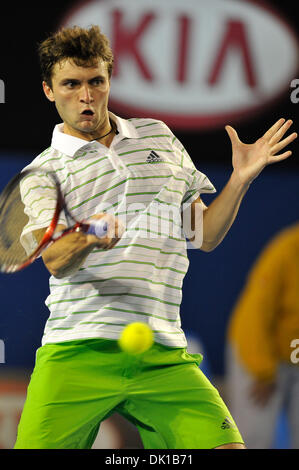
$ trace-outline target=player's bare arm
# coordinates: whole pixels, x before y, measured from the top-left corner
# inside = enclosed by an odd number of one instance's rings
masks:
[[[200,230],[203,224],[203,230],[202,245],[195,247],[200,248],[204,251],[211,251],[220,244],[232,225],[238,212],[242,200],[252,182],[261,172],[267,165],[287,159],[292,154],[291,150],[282,151],[298,137],[296,131],[286,137],[285,135],[293,123],[291,120],[279,119],[262,137],[252,144],[246,144],[241,142],[235,129],[230,126],[226,126],[226,130],[229,136],[232,147],[232,158],[233,170],[230,178],[223,190],[208,207],[203,205],[202,224],[200,220],[194,219],[196,213],[195,209],[196,205],[200,203],[200,198],[192,203],[193,225],[195,231]]]
[[[42,256],[45,265],[51,274],[57,278],[63,278],[74,274],[82,265],[88,255],[90,254],[93,249],[98,248],[105,250],[111,249],[119,240],[123,232],[123,228],[116,218],[108,214],[104,214],[108,224],[107,236],[99,238],[92,234],[86,234],[80,231],[71,233],[62,238],[51,245],[45,250]],[[56,231],[60,231],[66,228],[62,225],[58,225]],[[104,215],[93,216],[93,218],[100,218]]]

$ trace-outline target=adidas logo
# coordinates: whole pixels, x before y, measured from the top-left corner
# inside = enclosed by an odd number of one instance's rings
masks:
[[[156,163],[163,162],[163,161],[159,155],[157,153],[153,151],[151,151],[151,152],[148,156],[146,162],[149,163]]]
[[[228,429],[232,428],[235,429],[236,427],[236,426],[227,416],[224,421],[222,423],[221,428],[224,429]]]

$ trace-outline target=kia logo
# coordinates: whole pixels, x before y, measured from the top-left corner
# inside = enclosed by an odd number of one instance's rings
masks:
[[[264,4],[259,5],[255,2],[228,0],[143,0],[99,0],[79,3],[62,22],[62,26],[80,25],[86,27],[97,23],[110,40],[115,57],[115,66],[110,95],[110,108],[126,116],[158,118],[177,129],[198,129],[215,127],[252,115],[282,96],[289,87],[298,70],[299,51],[297,38],[283,19]]]

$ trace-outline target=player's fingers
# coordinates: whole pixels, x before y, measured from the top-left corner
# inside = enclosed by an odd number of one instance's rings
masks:
[[[293,132],[295,133],[293,133],[278,143],[272,147],[272,154],[274,155],[276,154],[285,147],[297,138],[297,133]]]
[[[94,220],[106,222],[107,226],[106,227],[106,235],[101,237],[104,240],[106,237],[110,239],[114,238],[116,235],[117,220],[112,214],[106,213],[100,213],[102,214],[97,214],[93,216],[89,219],[91,222]]]
[[[225,129],[230,139],[231,143],[233,147],[237,144],[241,143],[237,132],[232,126],[227,125],[226,124]]]
[[[282,161],[286,159],[292,155],[292,151],[287,151],[281,154],[275,155],[271,157],[270,158],[268,162],[270,164],[276,163],[277,162]]]
[[[123,222],[112,214],[107,213],[95,214],[91,219],[96,220],[104,220],[107,224],[107,230],[105,235],[100,237],[96,239],[97,243],[96,247],[104,250],[108,250],[112,248],[119,240],[122,236],[125,231],[125,226]]]
[[[107,250],[109,250],[115,246],[119,240],[120,239],[116,237],[111,239],[107,237],[107,239],[101,243],[98,244],[98,247],[106,251]]]
[[[271,145],[278,143],[282,138],[285,134],[290,128],[292,126],[293,122],[292,120],[288,120],[279,128],[271,138],[269,142]]]
[[[119,219],[116,219],[115,222],[115,234],[117,238],[121,238],[123,235],[125,231],[125,226],[123,222]]]
[[[283,118],[281,118],[264,134],[263,138],[267,140],[270,140],[276,133],[281,127],[285,122],[285,119]]]

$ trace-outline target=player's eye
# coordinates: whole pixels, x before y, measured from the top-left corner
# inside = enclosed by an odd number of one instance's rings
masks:
[[[66,86],[67,88],[71,88],[70,89],[75,87],[75,86],[79,83],[73,80],[69,80],[65,82],[64,81],[64,86]]]
[[[96,86],[101,84],[104,83],[104,79],[99,77],[100,78],[97,78],[93,79],[91,83]]]

